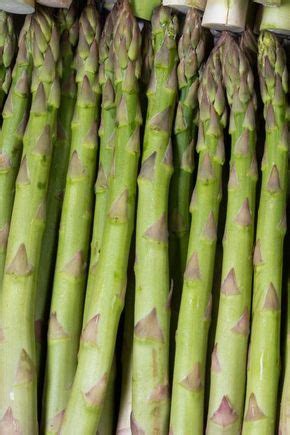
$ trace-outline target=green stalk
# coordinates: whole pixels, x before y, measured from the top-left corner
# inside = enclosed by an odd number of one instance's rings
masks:
[[[229,131],[231,138],[231,151],[230,174],[229,179],[226,224],[223,242],[223,255],[222,278],[215,342],[212,357],[210,392],[207,426],[207,435],[222,434],[229,430],[234,434],[239,434],[241,430],[245,392],[248,343],[253,271],[252,260],[255,214],[257,167],[255,152],[256,142],[255,117],[256,103],[256,97],[254,89],[254,76],[246,56],[232,38],[227,34],[223,55],[223,76],[228,102],[231,110]]]
[[[137,219],[135,273],[136,277],[135,318],[133,353],[133,406],[131,428],[133,433],[166,433],[168,429],[169,409],[169,326],[170,322],[169,293],[168,228],[167,229],[169,185],[173,170],[171,136],[177,89],[177,79],[176,75],[177,57],[176,37],[177,29],[177,17],[171,14],[171,10],[165,7],[161,7],[155,10],[152,19],[152,30],[154,61],[150,84],[147,91],[148,99],[148,107],[143,148],[142,165],[138,180],[139,189]]]
[[[286,98],[288,82],[285,53],[274,34],[263,32],[259,39],[259,55],[258,62],[260,78],[261,95],[264,103],[264,114],[266,125],[266,139],[264,155],[262,165],[262,182],[258,216],[256,243],[254,258],[254,288],[252,313],[251,346],[248,364],[247,389],[243,428],[243,435],[254,434],[272,435],[275,430],[277,405],[277,393],[280,370],[280,341],[281,297],[283,254],[283,243],[286,230],[286,219],[285,215],[287,184],[288,152],[288,127],[286,117],[286,111],[287,107]]]
[[[286,343],[285,360],[285,370],[283,382],[282,393],[282,398],[280,408],[279,434],[280,435],[290,435],[290,416],[289,412],[290,402],[290,274],[288,268],[287,296],[287,309],[286,313],[287,318],[286,323]]]
[[[204,434],[204,391],[208,334],[211,316],[213,275],[214,271],[219,208],[221,197],[222,167],[224,160],[224,129],[227,117],[224,90],[221,83],[221,40],[218,45],[212,52],[202,75],[199,91],[200,118],[199,123],[199,134],[197,148],[199,155],[199,161],[196,185],[192,197],[190,208],[192,216],[190,235],[180,311],[176,339],[176,345],[170,425],[172,434],[185,433]]]
[[[15,54],[16,44],[16,37],[14,29],[13,21],[11,16],[5,12],[0,10],[0,116],[2,111],[5,100],[10,88],[12,77],[12,71],[14,58]]]
[[[61,431],[62,435],[69,435],[73,433],[94,435],[99,424],[105,397],[112,364],[119,321],[124,304],[127,275],[128,260],[134,223],[137,172],[139,159],[139,137],[140,125],[142,121],[139,100],[138,80],[140,76],[140,55],[141,37],[137,22],[134,18],[127,0],[117,2],[116,9],[118,16],[114,32],[115,79],[117,108],[117,125],[116,146],[109,187],[108,209],[101,250],[97,266],[94,288],[94,292],[86,302],[90,305],[86,312],[89,320],[84,326],[81,337],[77,371]]]
[[[71,123],[73,116],[76,96],[75,73],[73,66],[73,61],[74,51],[78,38],[78,21],[75,8],[72,6],[69,10],[61,9],[58,14],[58,20],[57,22],[60,34],[60,57],[61,79],[61,102],[57,122],[57,135],[54,147],[48,191],[48,198],[47,221],[43,241],[40,262],[40,268],[37,285],[38,291],[36,310],[35,322],[37,334],[37,344],[38,360],[42,355],[42,348],[46,339],[47,327],[43,328],[43,322],[46,323],[50,299],[51,277],[52,278],[55,259],[55,250],[57,242],[59,224],[69,157],[71,138]]]
[[[29,16],[26,21],[19,39],[19,45],[18,54],[13,72],[13,78],[11,87],[2,114],[3,119],[2,130],[0,136],[0,241],[0,288],[1,288],[4,272],[8,236],[11,217],[13,206],[15,190],[15,182],[19,168],[23,143],[23,138],[27,122],[30,99],[30,90],[32,71],[32,59],[30,55],[30,35],[29,28],[31,20]]]
[[[170,186],[169,213],[169,250],[171,275],[173,282],[173,293],[171,326],[173,349],[174,354],[174,346],[183,282],[183,274],[185,269],[190,227],[190,219],[189,206],[193,183],[194,155],[197,129],[196,124],[198,101],[199,71],[205,56],[206,37],[207,33],[201,26],[201,14],[194,9],[189,9],[185,22],[182,35],[179,41],[178,52],[179,50],[178,82],[180,94],[175,121],[175,126],[173,140],[173,153],[174,171]]]
[[[32,19],[31,25],[34,67],[32,85],[32,105],[29,119],[25,134],[22,160],[16,183],[16,191],[9,235],[1,300],[0,385],[0,426],[2,433],[21,433],[29,435],[37,433],[37,380],[34,324],[36,291],[36,281],[39,265],[41,246],[45,225],[46,198],[51,160],[53,138],[55,134],[57,109],[59,105],[60,91],[56,68],[59,50],[57,29],[49,13],[39,9]]]
[[[99,17],[94,0],[88,0],[79,21],[79,42],[75,59],[77,71],[76,79],[78,90],[72,126],[71,146],[63,207],[62,211],[56,264],[54,278],[48,334],[48,344],[44,404],[44,419],[43,426],[46,434],[57,434],[69,397],[77,365],[77,357],[82,320],[86,281],[86,270],[91,232],[95,175],[98,144],[97,139],[97,127],[99,107],[98,54],[98,47],[100,32]]]
[[[99,131],[100,143],[100,152],[98,172],[95,188],[95,194],[96,196],[92,237],[89,273],[86,294],[86,299],[85,310],[83,318],[83,325],[88,321],[88,310],[90,306],[88,302],[95,290],[95,282],[97,269],[96,266],[100,255],[102,242],[108,207],[109,185],[110,176],[116,140],[116,109],[114,79],[114,74],[113,33],[116,22],[115,8],[107,17],[104,29],[102,35],[99,48],[100,62],[99,80],[102,91],[102,98],[101,119]]]

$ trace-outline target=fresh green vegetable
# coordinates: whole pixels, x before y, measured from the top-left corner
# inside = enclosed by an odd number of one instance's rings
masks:
[[[169,411],[169,383],[168,375],[170,309],[168,304],[169,294],[168,230],[167,226],[169,185],[173,170],[171,136],[177,89],[176,65],[177,61],[176,35],[177,31],[177,18],[169,8],[161,7],[155,10],[152,19],[152,30],[154,61],[149,88],[147,89],[148,107],[143,148],[142,165],[138,180],[139,189],[136,236],[136,255],[135,272],[136,276],[135,319],[133,353],[133,406],[131,428],[133,433],[166,433],[168,429]]]
[[[185,433],[191,428],[193,434],[204,434],[204,391],[208,334],[211,316],[212,298],[211,294],[213,281],[218,221],[221,196],[222,166],[224,162],[224,129],[227,119],[224,90],[221,80],[221,52],[223,40],[221,40],[210,56],[202,75],[199,91],[199,104],[200,108],[199,131],[197,149],[199,156],[199,161],[196,185],[192,196],[190,208],[192,218],[188,251],[176,340],[176,345],[170,427],[173,434],[180,432]]]
[[[228,102],[231,110],[229,131],[231,138],[231,151],[230,174],[228,186],[227,217],[223,243],[223,255],[222,278],[217,325],[211,370],[210,394],[207,427],[207,435],[224,433],[227,429],[238,435],[241,430],[246,380],[246,372],[253,271],[252,260],[255,214],[257,167],[255,152],[256,140],[255,120],[256,98],[254,87],[254,76],[246,56],[232,37],[227,34],[222,58],[223,76]]]
[[[141,37],[137,21],[133,16],[127,0],[123,0],[117,3],[116,7],[117,19],[114,31],[115,84],[116,88],[117,118],[116,146],[110,179],[109,190],[108,209],[104,231],[101,252],[98,260],[93,293],[86,302],[89,306],[86,310],[88,320],[84,325],[81,337],[77,371],[61,431],[63,435],[75,433],[95,434],[99,424],[111,369],[119,320],[124,304],[126,285],[128,260],[134,223],[137,172],[139,157],[139,137],[140,125],[142,121],[139,100],[138,80],[140,76],[140,55]]]
[[[286,220],[285,213],[287,186],[288,148],[288,127],[286,117],[286,97],[288,82],[285,53],[277,38],[269,32],[262,32],[259,39],[259,56],[258,60],[261,94],[264,105],[264,114],[266,126],[266,138],[264,156],[262,164],[262,182],[258,216],[256,243],[254,257],[254,289],[252,313],[251,344],[248,366],[247,385],[247,390],[244,415],[243,434],[271,435],[275,432],[277,404],[277,393],[280,370],[280,328],[281,306],[281,290],[283,255],[283,242],[286,229]]]
[[[49,309],[53,271],[55,259],[55,252],[57,241],[59,224],[69,157],[71,138],[71,123],[74,111],[76,94],[75,73],[73,65],[74,50],[78,40],[78,20],[76,16],[76,9],[74,5],[69,9],[60,9],[57,18],[57,23],[60,35],[60,57],[61,79],[61,102],[57,122],[57,135],[54,141],[54,148],[48,189],[47,208],[47,221],[43,241],[37,287],[38,291],[36,307],[36,318],[37,344],[38,358],[42,357],[41,347],[43,346],[44,336],[47,331],[47,327],[43,328],[43,322],[47,323],[47,316]]]
[[[39,8],[37,13],[33,16],[30,27],[32,34],[32,40],[34,67],[32,85],[32,105],[29,119],[24,138],[24,146],[21,164],[16,183],[16,191],[10,229],[0,305],[1,312],[0,373],[0,427],[2,433],[10,433],[37,434],[37,429],[37,380],[34,323],[36,292],[36,278],[38,273],[42,239],[45,225],[46,198],[52,151],[52,144],[55,133],[57,108],[59,107],[60,92],[56,66],[59,52],[59,39],[56,27],[51,15],[43,9]]]
[[[0,114],[1,114],[6,97],[9,91],[12,78],[12,71],[14,58],[15,54],[16,44],[16,37],[14,29],[13,21],[11,16],[5,12],[0,10]]]
[[[13,78],[11,87],[2,114],[3,119],[2,130],[0,134],[0,239],[0,289],[2,284],[10,222],[13,206],[15,190],[15,182],[19,168],[21,158],[23,143],[23,138],[29,113],[30,94],[30,90],[32,70],[32,59],[30,53],[30,33],[29,29],[31,21],[30,17],[28,17],[19,38],[18,49],[18,54],[13,72]]]
[[[98,54],[98,48],[100,33],[99,15],[93,0],[88,0],[79,21],[79,42],[75,59],[77,71],[76,79],[78,90],[72,126],[71,148],[60,227],[49,324],[44,406],[44,428],[47,434],[57,434],[69,397],[77,365],[77,357],[82,320],[86,281],[86,269],[91,231],[93,208],[94,185],[98,144],[97,139],[97,127],[99,107]]]
[[[113,159],[116,140],[116,107],[115,96],[114,73],[113,33],[116,22],[116,10],[114,9],[107,17],[100,43],[99,51],[100,55],[100,63],[99,80],[102,91],[102,100],[101,119],[99,131],[100,141],[100,152],[98,172],[95,188],[96,200],[94,215],[93,232],[91,244],[91,249],[89,273],[86,294],[86,299],[85,310],[83,320],[84,325],[88,321],[87,312],[90,306],[88,302],[95,290],[95,282],[97,269],[96,267],[100,254],[108,206],[109,186],[110,176]]]
[[[173,153],[174,171],[170,186],[169,213],[169,248],[171,276],[173,281],[173,288],[172,311],[171,327],[173,339],[172,348],[174,353],[174,344],[183,283],[183,276],[185,268],[190,228],[190,217],[189,206],[193,183],[194,155],[197,128],[196,123],[198,115],[198,100],[199,70],[204,59],[207,32],[201,26],[201,14],[196,10],[192,8],[187,13],[182,35],[179,41],[178,52],[179,52],[178,79],[180,94],[175,121],[175,133],[173,137]]]

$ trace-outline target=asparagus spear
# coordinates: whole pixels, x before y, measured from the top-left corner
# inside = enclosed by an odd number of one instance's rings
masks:
[[[175,338],[183,281],[183,275],[185,268],[190,227],[190,220],[189,205],[193,182],[194,154],[196,135],[196,122],[198,101],[199,71],[205,55],[206,32],[201,26],[201,14],[194,9],[189,9],[185,22],[182,35],[179,41],[178,52],[179,50],[178,82],[180,94],[175,121],[174,145],[173,150],[174,171],[170,186],[169,233],[169,246],[171,275],[173,280],[173,295],[171,328],[173,337]]]
[[[290,0],[283,0],[282,5],[276,8],[267,7],[263,7],[262,11],[261,18],[260,30],[270,30],[279,34],[285,35],[289,37],[290,33]]]
[[[98,173],[95,187],[96,201],[94,215],[93,234],[91,244],[91,250],[89,274],[86,293],[86,301],[83,319],[84,325],[88,321],[87,312],[89,308],[88,300],[90,299],[95,287],[96,267],[100,254],[108,205],[108,195],[110,174],[115,146],[116,138],[116,108],[115,97],[114,74],[114,59],[112,43],[113,43],[113,33],[116,22],[116,14],[114,9],[107,17],[100,43],[100,66],[99,79],[102,90],[102,98],[101,121],[99,130],[100,142],[100,153]]]
[[[13,80],[4,109],[2,114],[3,118],[2,131],[0,137],[0,242],[0,289],[2,283],[5,261],[9,228],[13,205],[15,189],[15,181],[20,163],[23,141],[23,136],[25,131],[28,115],[30,99],[30,89],[32,70],[32,59],[30,53],[30,37],[29,27],[32,20],[28,17],[19,38],[18,50],[18,54],[13,72]]]
[[[61,218],[59,239],[49,323],[44,406],[44,428],[47,433],[58,433],[61,418],[66,407],[75,373],[77,362],[77,356],[83,310],[84,293],[86,282],[86,268],[91,230],[93,202],[93,186],[95,178],[97,151],[97,131],[99,91],[98,86],[98,47],[100,32],[99,17],[94,0],[88,0],[79,21],[79,41],[75,61],[77,69],[76,81],[78,89],[77,98],[72,126],[71,146],[63,207]]]
[[[38,360],[41,355],[41,347],[45,341],[46,329],[42,327],[44,321],[47,321],[47,313],[49,305],[51,280],[54,264],[54,253],[57,241],[59,223],[69,157],[70,144],[71,140],[71,123],[73,115],[76,95],[75,74],[73,67],[73,61],[74,51],[78,38],[78,21],[76,17],[76,9],[73,5],[69,10],[61,9],[57,17],[57,23],[60,35],[60,58],[61,80],[61,103],[57,121],[57,135],[55,142],[50,177],[48,191],[48,198],[47,221],[43,241],[40,262],[40,267],[37,285],[38,291],[36,307],[36,321]]]
[[[177,62],[176,36],[177,30],[177,19],[169,8],[161,7],[155,10],[152,19],[152,29],[154,61],[148,93],[148,107],[143,148],[142,165],[138,180],[139,189],[136,238],[136,260],[135,267],[136,283],[135,306],[135,320],[133,350],[133,406],[131,428],[133,433],[166,433],[168,427],[169,407],[168,365],[169,351],[169,326],[170,316],[168,304],[169,288],[168,237],[167,223],[169,184],[173,170],[172,161],[171,133],[177,90],[176,66]]]
[[[109,187],[108,209],[101,250],[97,266],[94,288],[94,292],[88,300],[87,316],[88,322],[84,325],[81,337],[77,371],[61,431],[63,435],[74,433],[94,434],[99,423],[111,368],[119,320],[124,304],[128,259],[134,222],[137,171],[139,158],[139,131],[142,118],[139,101],[138,80],[140,76],[140,53],[141,37],[137,22],[133,16],[127,0],[116,3],[117,22],[114,31],[115,80],[117,108],[117,127],[116,146]]]
[[[36,295],[36,278],[38,273],[41,244],[45,223],[46,197],[52,150],[52,140],[56,123],[56,114],[59,103],[59,83],[56,70],[59,49],[57,29],[53,20],[49,13],[39,9],[31,23],[34,67],[32,85],[32,105],[29,119],[25,134],[22,160],[16,183],[16,192],[9,235],[1,300],[0,385],[0,426],[2,433],[12,433],[35,434],[37,430],[36,383],[37,385],[34,324],[34,311]]]
[[[34,12],[35,10],[35,0],[0,0],[0,9],[2,9],[8,12],[19,14],[30,14]]]
[[[241,32],[245,29],[245,25],[246,21],[249,2],[248,0],[207,0],[202,24],[205,27],[211,28],[219,30],[228,30],[234,32]]]
[[[290,431],[290,417],[289,413],[290,401],[290,275],[288,271],[287,294],[287,311],[286,330],[287,338],[286,336],[285,367],[285,372],[283,381],[282,394],[282,398],[280,408],[279,435],[289,435]]]
[[[216,242],[216,234],[221,196],[222,166],[224,161],[224,139],[223,132],[227,119],[224,91],[221,82],[221,50],[223,39],[212,52],[204,70],[199,91],[200,117],[197,149],[199,153],[199,161],[197,179],[190,206],[192,218],[186,268],[184,275],[184,283],[177,331],[171,412],[171,432],[174,434],[179,432],[186,433],[189,429],[195,434],[203,434],[204,394],[204,389],[208,332],[210,323],[212,299],[211,293],[214,269]]]
[[[0,114],[1,114],[6,97],[9,91],[10,86],[12,77],[12,69],[15,52],[16,44],[16,38],[13,24],[12,17],[5,12],[0,10]]]
[[[214,349],[212,359],[210,393],[207,427],[207,435],[223,433],[230,428],[231,433],[238,434],[241,430],[246,379],[246,371],[253,268],[252,261],[256,192],[257,168],[255,152],[256,138],[255,121],[256,99],[254,88],[254,77],[246,56],[232,38],[227,34],[223,55],[223,76],[229,105],[231,110],[229,131],[231,136],[231,155],[226,224],[223,245],[223,257],[222,278],[217,325]]]
[[[266,125],[266,139],[264,155],[262,165],[262,184],[258,215],[256,242],[254,257],[254,291],[252,312],[251,347],[248,366],[247,389],[243,428],[243,434],[273,434],[275,429],[277,400],[277,392],[280,369],[280,330],[283,242],[286,229],[285,214],[287,183],[288,151],[288,127],[286,117],[286,97],[288,82],[285,53],[276,37],[268,32],[263,32],[259,39],[259,56],[258,63],[259,69],[261,94],[264,104],[264,114]]]

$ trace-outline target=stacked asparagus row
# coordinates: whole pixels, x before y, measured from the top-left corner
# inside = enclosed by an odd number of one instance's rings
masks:
[[[30,26],[32,45],[32,56],[34,63],[32,86],[32,104],[25,134],[22,159],[16,182],[16,191],[8,241],[1,295],[1,322],[0,383],[1,387],[0,412],[3,433],[16,432],[30,434],[37,433],[37,424],[36,389],[37,383],[34,320],[36,293],[36,284],[42,240],[45,224],[46,197],[52,153],[52,144],[56,131],[56,113],[59,105],[60,93],[57,71],[57,64],[59,52],[59,39],[56,26],[50,13],[40,9],[32,20]]]
[[[103,16],[94,0],[88,0],[82,5],[65,1],[57,14],[37,6],[35,14],[26,18],[18,40],[18,54],[12,17],[0,11],[0,410],[0,435],[38,435],[41,422],[41,433],[69,435],[154,434],[275,434],[284,435],[290,433],[289,400],[289,291],[281,278],[289,276],[289,257],[283,246],[286,228],[289,128],[289,49],[279,36],[261,31],[258,47],[251,29],[244,30],[249,2],[221,0],[214,1],[167,0],[153,11],[151,23],[138,23],[135,16],[148,18],[159,1],[117,0],[111,12]],[[289,33],[288,15],[278,21],[290,2],[266,1],[261,28],[267,27],[265,16],[273,11],[272,30]],[[242,32],[240,36],[216,32],[215,44],[204,67],[209,32],[202,27]],[[187,14],[185,20],[177,18],[167,4]],[[45,386],[42,380],[45,360]],[[284,363],[280,371],[280,353]],[[61,5],[55,0],[50,5]]]
[[[117,124],[115,153],[110,175],[109,186],[108,208],[101,249],[96,268],[96,274],[93,291],[86,301],[85,317],[81,336],[77,370],[62,427],[62,434],[81,433],[95,433],[99,424],[111,369],[119,320],[124,304],[126,284],[128,259],[134,223],[136,188],[136,179],[139,157],[141,114],[139,99],[138,79],[140,75],[140,57],[141,35],[136,21],[132,14],[128,1],[125,0],[116,4],[117,21],[114,30],[114,52],[115,74],[114,78],[117,110],[116,120]]]

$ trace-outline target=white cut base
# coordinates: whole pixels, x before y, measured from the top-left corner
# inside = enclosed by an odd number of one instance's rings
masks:
[[[260,30],[269,30],[278,34],[290,36],[290,0],[285,0],[282,6],[274,8],[272,7],[264,7],[263,9],[260,27]]]
[[[112,10],[113,7],[116,1],[117,0],[106,0],[104,3],[104,7],[108,10]]]
[[[205,27],[212,29],[221,30],[221,31],[226,30],[234,32],[240,32],[244,31],[245,27],[248,7],[248,0],[208,0],[204,13],[202,25]]]
[[[23,14],[30,14],[34,12],[35,10],[35,4],[34,0],[0,0],[0,9],[10,13]]]
[[[71,6],[72,0],[37,0],[37,3],[50,7],[59,8],[67,8],[67,9]]]
[[[195,8],[204,11],[206,4],[206,0],[163,0],[163,4],[164,6],[168,6],[181,12],[185,13],[187,12],[189,8]]]

